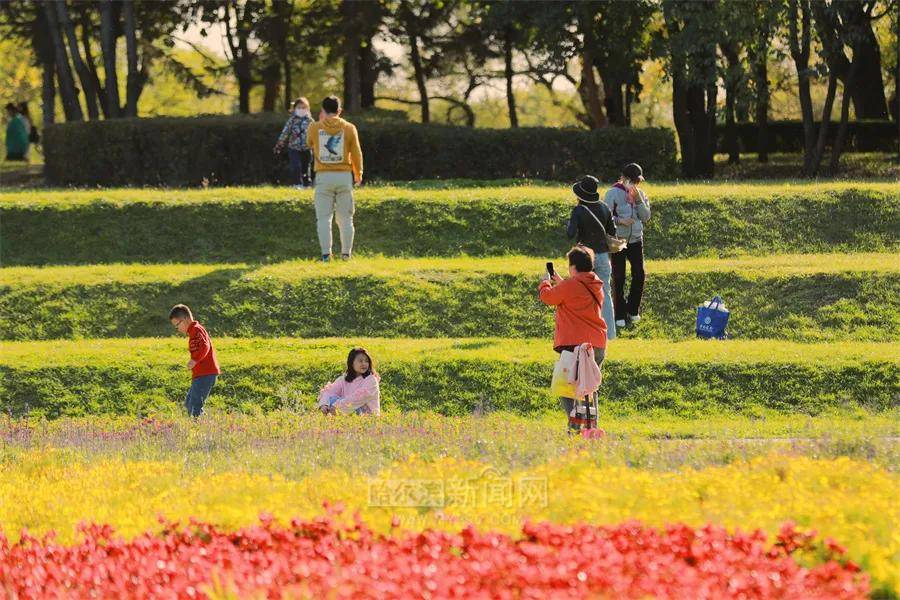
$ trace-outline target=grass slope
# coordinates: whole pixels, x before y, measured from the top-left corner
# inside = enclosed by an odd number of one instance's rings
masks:
[[[82,264],[117,262],[266,262],[319,254],[310,193],[276,188],[236,188],[212,190],[114,190],[49,192],[45,191],[0,194],[4,225],[0,247],[5,265]],[[824,184],[695,185],[647,187],[656,214],[648,224],[646,255],[653,258],[836,251],[880,251],[897,249],[900,226],[900,183],[828,183]],[[405,256],[494,255],[498,254],[559,255],[570,245],[564,230],[572,205],[571,192],[566,186],[524,186],[411,190],[391,187],[364,189],[357,194],[357,252]]]
[[[536,300],[535,286],[544,261],[529,257],[412,259],[380,257],[326,265],[308,260],[262,266],[185,264],[84,266],[0,269],[0,333],[4,339],[43,339],[93,337],[134,337],[168,335],[167,311],[174,303],[187,302],[215,335],[250,336],[291,336],[464,337],[489,335],[519,338],[551,335],[554,312]],[[731,335],[738,338],[776,338],[804,341],[853,339],[875,341],[893,340],[900,329],[900,255],[871,253],[649,261],[643,323],[622,333],[624,337],[681,339],[692,337],[695,306],[715,293],[722,295],[732,310]]]
[[[310,407],[320,386],[338,375],[349,346],[362,343],[373,352],[383,377],[383,398],[386,408],[406,410],[426,409],[448,414],[464,414],[480,408],[532,413],[554,408],[547,389],[555,355],[544,340],[466,339],[462,340],[346,339],[222,339],[215,341],[224,373],[213,397],[213,405],[244,411]],[[751,414],[763,408],[814,414],[833,408],[863,407],[874,411],[896,408],[900,374],[900,345],[892,343],[795,344],[781,341],[681,342],[622,340],[610,346],[603,391],[604,407],[614,414],[659,409],[689,417],[733,411]],[[156,411],[175,412],[188,383],[185,340],[175,338],[36,342],[5,342],[0,353],[0,396],[4,397],[5,411],[14,415],[32,412],[49,416],[93,414],[143,414]]]

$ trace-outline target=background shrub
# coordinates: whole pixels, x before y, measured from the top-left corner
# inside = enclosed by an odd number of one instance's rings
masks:
[[[676,173],[676,149],[673,131],[664,128],[583,130],[546,128],[486,129],[407,123],[385,119],[372,120],[357,120],[363,147],[367,179],[396,180],[463,178],[525,178],[569,180],[590,172],[606,180],[614,180],[623,164],[637,159],[656,180],[672,179]],[[172,186],[209,184],[220,185],[273,183],[287,180],[287,161],[273,157],[272,148],[285,119],[280,115],[214,116],[186,118],[156,118],[122,119],[53,125],[45,133],[46,178],[53,185],[153,185]]]
[[[898,124],[889,120],[866,120],[849,122],[845,151],[868,152],[876,151],[893,152],[898,151]],[[768,152],[803,152],[803,121],[786,120],[768,122]],[[737,123],[736,128],[741,152],[759,152],[758,143],[759,129],[756,123]],[[719,152],[728,152],[724,125],[717,125],[717,148]],[[832,147],[838,130],[838,123],[832,123],[827,133],[826,147]]]

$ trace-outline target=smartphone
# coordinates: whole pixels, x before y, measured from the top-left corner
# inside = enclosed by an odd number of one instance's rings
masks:
[[[546,268],[548,273],[552,278],[555,274],[555,272],[554,267],[552,262],[546,262]]]

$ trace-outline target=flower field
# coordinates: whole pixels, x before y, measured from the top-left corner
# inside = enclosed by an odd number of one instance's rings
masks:
[[[140,580],[195,588],[215,584],[213,574],[233,570],[232,580],[259,591],[297,585],[298,573],[269,560],[271,554],[297,557],[310,550],[285,543],[289,531],[327,515],[318,544],[356,544],[360,534],[344,531],[364,522],[368,546],[346,549],[295,592],[315,598],[320,585],[342,591],[337,597],[356,597],[361,573],[372,575],[371,553],[410,559],[421,533],[434,541],[437,563],[445,553],[468,558],[456,536],[468,526],[479,543],[494,535],[519,553],[536,530],[521,527],[529,522],[547,535],[539,545],[573,545],[573,534],[590,554],[620,534],[653,541],[633,547],[615,545],[622,557],[602,556],[616,564],[652,560],[643,550],[652,547],[662,565],[649,579],[624,567],[616,578],[590,561],[584,586],[570,570],[534,583],[535,573],[506,568],[503,581],[516,581],[537,598],[551,590],[563,598],[633,590],[636,597],[684,569],[719,573],[711,579],[685,574],[663,597],[685,597],[707,589],[714,598],[736,577],[750,587],[749,597],[860,596],[868,586],[887,594],[900,592],[900,541],[894,524],[900,521],[897,444],[879,440],[896,431],[896,418],[833,416],[810,422],[774,416],[766,426],[731,418],[705,425],[674,419],[640,425],[629,419],[608,419],[606,439],[567,438],[555,420],[496,415],[450,419],[432,415],[390,415],[381,423],[275,413],[265,417],[212,417],[198,427],[185,420],[77,419],[32,424],[7,420],[0,429],[5,440],[0,485],[0,518],[10,545],[4,546],[7,563],[25,561],[24,556],[90,556],[104,573],[119,573],[98,592],[113,597],[128,574],[115,561],[151,565],[185,563],[200,543],[208,552],[194,573],[166,567],[139,575]],[[659,534],[669,526],[681,536],[710,535],[709,544],[735,546],[731,562],[700,567]],[[766,553],[777,544],[782,526],[793,521],[802,532],[817,530],[820,545],[770,563]],[[487,592],[501,582],[475,577],[478,567],[461,561],[461,597]],[[867,580],[829,562],[825,539],[845,547],[840,564],[858,564]],[[791,579],[814,580],[827,572],[825,587],[792,587]],[[245,539],[276,548],[260,557],[244,547]],[[779,585],[767,591],[755,577],[768,578],[770,568],[778,572]],[[737,567],[762,560],[752,577]],[[215,554],[243,550],[240,562]],[[809,436],[779,442],[778,434]],[[571,532],[590,530],[588,542]],[[755,531],[752,543],[737,532]],[[256,579],[242,576],[240,568],[254,571]],[[652,439],[653,432],[677,437]],[[8,581],[23,579],[8,571]]]
[[[194,598],[202,594],[215,598],[236,595],[351,598],[421,597],[438,598],[577,598],[612,595],[619,598],[741,597],[795,599],[818,597],[850,599],[867,597],[868,579],[831,539],[816,545],[814,537],[786,524],[771,547],[762,532],[729,534],[723,528],[674,526],[661,532],[633,522],[610,528],[583,525],[571,527],[547,524],[526,524],[517,540],[501,534],[483,534],[468,526],[456,535],[437,531],[389,536],[377,535],[360,523],[353,527],[337,527],[327,518],[304,522],[295,520],[286,527],[275,526],[266,517],[261,525],[227,533],[207,523],[193,522],[183,527],[166,522],[163,534],[139,536],[128,542],[117,539],[109,527],[89,526],[82,528],[82,541],[74,546],[60,546],[51,538],[25,540],[11,548],[0,537],[0,582],[12,596],[73,595],[96,598],[152,597]],[[810,568],[801,567],[793,556],[818,551],[825,562]]]
[[[360,255],[349,263],[321,264],[307,259],[317,251],[308,193],[271,188],[188,190],[41,190],[1,194],[3,266],[0,275],[0,600],[108,598],[286,598],[900,598],[900,324],[899,183],[667,185],[647,186],[657,215],[648,225],[648,278],[642,322],[609,344],[600,399],[602,436],[570,436],[549,387],[553,314],[535,300],[536,279],[548,259],[560,262],[568,244],[560,229],[570,207],[567,189],[553,185],[499,186],[460,182],[361,189],[357,217]],[[185,340],[174,336],[165,316],[173,303],[187,302],[210,331],[223,369],[203,416],[194,422],[180,413],[187,383]],[[312,410],[317,389],[337,375],[351,345],[367,346],[382,377],[382,417],[326,417]],[[716,343],[692,339],[694,308],[718,292],[732,308],[731,340]],[[180,226],[185,218],[198,225],[196,234]]]

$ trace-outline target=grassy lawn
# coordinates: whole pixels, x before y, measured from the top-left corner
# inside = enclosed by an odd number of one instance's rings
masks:
[[[188,204],[223,204],[247,202],[260,203],[291,201],[312,201],[313,190],[295,190],[289,187],[255,186],[199,189],[122,188],[82,190],[25,190],[0,193],[0,208],[35,206],[69,207],[100,202],[114,206],[132,203],[181,205]],[[653,202],[721,199],[750,201],[789,197],[799,200],[811,200],[852,190],[895,195],[900,192],[900,181],[877,182],[860,180],[852,181],[820,182],[799,181],[786,178],[781,180],[689,182],[680,183],[648,182],[642,187]],[[359,204],[376,203],[385,200],[443,204],[473,201],[509,201],[533,203],[558,203],[574,199],[569,184],[545,182],[530,182],[526,185],[515,185],[511,181],[452,181],[420,182],[414,185],[392,183],[364,186],[356,191],[355,198]]]

